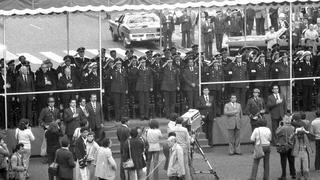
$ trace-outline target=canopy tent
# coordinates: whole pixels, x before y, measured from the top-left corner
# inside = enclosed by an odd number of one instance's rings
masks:
[[[134,10],[153,10],[181,8],[194,7],[221,7],[225,6],[260,5],[270,5],[282,3],[287,3],[291,2],[296,3],[313,3],[320,2],[317,0],[249,0],[182,0],[114,0],[48,0],[2,0],[0,3],[0,15],[8,16],[13,15],[21,15],[30,14],[30,15],[68,12],[83,11],[81,12],[90,11],[111,11]]]

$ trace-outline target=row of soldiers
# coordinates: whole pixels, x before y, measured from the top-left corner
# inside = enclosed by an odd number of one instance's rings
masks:
[[[4,86],[4,76],[2,79],[3,87],[7,88],[7,92],[24,92],[100,88],[100,68],[102,72],[102,82],[104,106],[106,117],[110,117],[110,106],[114,108],[115,120],[120,120],[126,109],[125,103],[133,107],[138,107],[141,119],[149,119],[150,115],[149,108],[150,103],[155,104],[157,111],[153,116],[161,116],[163,111],[165,116],[178,110],[176,104],[181,104],[179,111],[196,107],[195,103],[199,95],[199,67],[201,67],[201,80],[205,82],[217,82],[274,79],[290,79],[290,63],[288,55],[275,50],[264,54],[255,49],[246,49],[243,53],[233,57],[228,56],[227,51],[224,49],[212,59],[206,61],[200,53],[201,62],[199,59],[198,45],[193,45],[191,50],[183,58],[176,48],[165,48],[162,54],[147,51],[145,56],[139,57],[135,56],[133,50],[127,50],[125,59],[119,58],[116,51],[110,51],[110,58],[106,58],[106,50],[101,48],[101,59],[102,65],[100,66],[100,55],[90,59],[85,57],[85,48],[81,47],[77,51],[77,56],[64,56],[64,62],[57,69],[53,68],[50,60],[45,61],[35,73],[31,71],[29,63],[23,56],[19,57],[20,63],[16,67],[13,61],[8,62],[7,75],[7,82]],[[229,94],[234,93],[239,97],[240,104],[244,105],[248,95],[253,88],[260,88],[262,97],[266,99],[270,91],[269,87],[275,82],[257,82],[252,83],[212,84],[208,85],[210,92],[217,100],[217,112],[221,115],[222,107]],[[298,51],[295,56],[293,66],[294,72],[292,77],[310,77],[319,75],[319,69],[316,63],[317,56],[313,57],[309,51]],[[12,102],[18,101],[21,105],[21,116],[32,119],[32,102],[37,98],[37,110],[45,107],[47,97],[51,94],[40,94],[36,96],[30,94],[23,96],[12,96]],[[86,97],[86,92],[69,92],[56,95],[64,107],[68,106],[69,99],[73,98]],[[312,95],[313,80],[310,81],[300,81],[296,83],[298,88],[307,86],[311,88],[302,92],[305,100]],[[289,81],[277,81],[283,94],[289,99]],[[311,109],[310,104],[306,100],[303,104],[306,110]]]

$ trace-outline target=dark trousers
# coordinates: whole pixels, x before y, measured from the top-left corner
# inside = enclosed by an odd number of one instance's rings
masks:
[[[215,34],[216,40],[216,45],[217,51],[220,51],[222,47],[223,36],[223,32],[222,34],[218,33]]]
[[[126,175],[125,171],[123,167],[123,160],[122,155],[121,153],[120,162],[120,179],[122,180],[126,180]]]
[[[211,58],[212,56],[212,46],[213,42],[205,42],[205,48],[204,53],[205,51],[205,55],[207,58]]]
[[[302,90],[303,96],[303,100],[302,98],[303,104],[303,110],[306,111],[311,111],[312,103],[310,101],[312,98],[312,94],[313,86],[303,86],[303,92]]]
[[[278,32],[278,18],[270,18],[271,22],[271,26],[273,26],[276,32],[277,30]]]
[[[164,44],[163,45],[164,48],[167,48],[169,44],[169,48],[173,47],[172,46],[172,31],[171,30],[167,30],[167,31],[162,34],[164,34],[163,39]]]
[[[265,24],[265,18],[256,18],[256,31],[257,35],[265,35],[264,22]]]
[[[168,178],[170,179],[168,180],[183,180],[186,179],[182,176],[183,177],[172,176]]]
[[[204,124],[202,126],[203,131],[206,135],[206,137],[208,141],[208,145],[213,145],[212,133],[213,127],[213,119],[208,118],[211,116],[207,115],[206,116],[203,120],[204,120]]]
[[[286,177],[286,170],[287,160],[289,164],[290,175],[292,176],[295,176],[296,175],[295,164],[295,158],[296,157],[292,156],[292,149],[288,150],[288,151],[284,153],[280,153],[280,157],[282,173],[281,177]]]
[[[275,119],[271,117],[272,129],[271,128],[272,136],[272,144],[275,145],[276,143],[276,130],[279,126],[279,123],[282,119],[283,118]]]
[[[125,102],[125,95],[126,97],[125,93],[112,93],[114,103],[115,119],[118,121],[120,121],[123,111],[124,112],[123,110]]]
[[[263,150],[265,155],[264,156],[264,157],[259,159],[255,159],[253,160],[253,164],[252,169],[251,176],[250,180],[255,180],[256,178],[259,165],[260,159],[263,159],[263,163],[264,171],[263,180],[269,180],[269,173],[270,169],[269,167],[270,151],[270,146],[263,146]]]
[[[190,31],[182,31],[182,47],[186,48],[190,48],[191,44],[191,42]]]
[[[73,178],[65,178],[57,177],[57,180],[73,180]]]
[[[252,33],[253,26],[254,22],[254,19],[252,18],[247,18],[246,21],[247,25],[247,29],[246,33],[247,35],[251,35]]]
[[[230,32],[230,36],[242,36],[242,33],[240,32]]]
[[[315,142],[316,147],[315,154],[315,168],[316,170],[320,170],[320,139],[317,139]]]
[[[175,112],[176,96],[176,91],[164,91],[163,93],[164,99],[165,103],[164,101],[165,106],[164,108],[166,117],[169,117],[170,114],[174,112]]]
[[[138,92],[139,100],[139,106],[140,114],[140,118],[146,117],[147,119],[149,116],[149,101],[150,93],[148,91],[144,92],[145,91],[140,91]]]
[[[0,180],[7,180],[7,169],[5,168],[1,169],[0,170]]]
[[[21,102],[21,118],[27,118],[31,120],[32,120],[32,99],[28,98],[26,100],[22,101]]]
[[[217,116],[221,115],[223,114],[222,109],[223,111],[223,105],[224,107],[222,99],[222,91],[220,90],[210,90],[210,95],[211,95],[215,98],[216,104],[216,110]]]
[[[195,108],[196,106],[196,104],[198,100],[199,96],[199,92],[197,91],[186,91],[187,100],[188,104],[188,108],[190,109],[191,108]]]

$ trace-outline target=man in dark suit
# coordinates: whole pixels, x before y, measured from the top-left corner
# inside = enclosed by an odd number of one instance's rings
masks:
[[[279,125],[279,123],[282,119],[285,113],[287,108],[286,101],[284,95],[280,94],[279,91],[279,86],[277,85],[273,85],[273,89],[272,90],[273,94],[269,95],[268,98],[267,103],[267,107],[269,110],[271,116],[272,126],[272,141],[275,145],[275,141],[276,133],[275,135],[276,130]]]
[[[100,135],[100,131],[102,127],[103,129],[104,123],[104,117],[102,108],[100,103],[98,102],[97,101],[97,95],[95,94],[91,94],[90,97],[90,102],[86,104],[88,105],[86,106],[89,114],[88,118],[89,124],[90,129],[95,132],[95,133],[97,136]]]
[[[65,132],[65,133],[68,137],[70,141],[71,142],[75,129],[79,127],[80,117],[80,109],[76,107],[76,101],[75,99],[71,99],[70,101],[69,108],[66,108],[64,111],[64,123],[66,127]]]
[[[312,103],[310,103],[310,101],[312,98],[312,93],[314,84],[312,79],[308,80],[303,80],[302,83],[303,90],[302,93],[303,99],[302,97],[303,106],[303,110],[306,111],[311,111]],[[313,68],[314,70],[314,64],[312,61],[311,57],[311,53],[310,51],[306,51],[304,54],[304,60],[305,60],[302,64],[302,77],[314,77],[314,73]]]
[[[202,22],[202,26],[201,27],[202,31],[202,35],[205,47],[204,53],[205,51],[205,57],[207,58],[211,58],[212,56],[212,47],[214,36],[213,27],[214,29],[212,22],[211,24],[211,20],[208,16],[206,12],[204,12],[203,11],[202,16],[205,16],[204,22]]]
[[[63,58],[64,62],[65,63],[63,63],[57,68],[58,78],[59,80],[64,74],[65,76],[65,69],[70,69],[70,72],[72,77],[76,77],[78,81],[79,80],[80,81],[81,79],[79,71],[75,64],[72,63],[73,60],[74,62],[74,58],[72,56],[68,55]]]
[[[128,94],[128,86],[127,73],[123,67],[122,66],[122,62],[121,58],[116,58],[115,63],[115,68],[112,72],[110,77],[111,81],[111,91],[113,98],[115,114],[115,117],[116,121],[120,121],[120,119],[123,114],[124,110],[124,106],[125,102],[126,94]]]
[[[16,83],[16,91],[19,92],[33,92],[35,91],[34,80],[32,76],[31,76],[27,67],[26,66],[22,66],[20,69],[20,74],[17,78]],[[28,95],[24,95],[18,96],[19,101],[20,100],[22,108],[21,113],[21,117],[23,118],[27,118],[32,119],[32,101],[34,98],[34,96],[30,94]]]
[[[69,68],[65,68],[64,70],[64,74],[59,80],[57,86],[58,84],[58,89],[63,90],[70,90],[79,88],[79,82],[77,77],[75,76],[77,75],[72,74],[72,70]],[[76,94],[72,92],[66,92],[60,94],[61,101],[65,108],[66,107],[67,107],[70,100],[70,99],[75,98],[75,96]]]
[[[216,45],[217,50],[220,51],[222,47],[223,36],[226,29],[225,24],[225,19],[222,14],[222,11],[218,11],[216,12],[217,16],[212,19],[212,21],[214,24],[215,29]]]
[[[229,146],[229,155],[235,155],[233,154],[241,155],[240,146],[240,131],[242,124],[242,115],[243,117],[241,104],[240,104],[236,102],[237,98],[236,94],[231,94],[229,103],[225,104],[224,109],[224,113],[227,117],[226,118],[226,124],[228,132]]]
[[[184,82],[184,86],[183,90],[185,91],[187,98],[188,106],[189,110],[191,108],[195,108],[199,95],[199,89],[198,91],[199,85],[199,71],[198,67],[196,67],[195,68],[193,59],[189,58],[191,59],[188,59],[188,67],[184,70],[182,75],[183,77]]]
[[[61,148],[57,150],[56,155],[56,162],[59,166],[58,177],[58,179],[63,180],[73,180],[73,169],[75,166],[75,164],[74,159],[72,154],[68,149],[70,142],[67,138],[62,138],[61,143]]]
[[[213,128],[214,119],[216,115],[216,105],[213,96],[209,96],[209,89],[208,87],[204,87],[203,90],[203,95],[199,97],[199,99],[197,105],[197,109],[199,109],[201,115],[202,115],[204,123],[202,127],[206,135],[206,137],[208,140],[208,144],[209,146],[213,146],[212,132]]]
[[[124,143],[126,142],[130,135],[130,130],[127,124],[128,120],[127,118],[121,118],[121,124],[117,129],[117,136],[118,140],[120,143],[120,175],[121,180],[125,180],[126,178],[124,169],[122,163],[123,165],[123,156],[124,150],[123,152]]]
[[[183,14],[180,18],[181,27],[182,35],[182,44],[181,46],[185,48],[190,48],[191,44],[191,36],[190,31],[192,27],[191,17],[188,15],[187,10],[186,8],[183,12]]]
[[[153,78],[151,68],[150,70],[147,66],[146,68],[146,60],[144,59],[143,58],[140,62],[140,67],[137,74],[137,78],[136,91],[138,92],[139,98],[139,102],[140,118],[142,119],[149,120],[149,108],[150,94],[151,93],[148,93],[153,91]]]
[[[169,44],[169,48],[173,47],[172,46],[172,35],[175,29],[175,26],[173,17],[170,15],[168,10],[165,10],[165,12],[161,14],[162,29],[163,35],[163,43],[164,41],[163,47],[166,48],[168,47],[168,43]]]
[[[175,112],[176,97],[176,93],[177,89],[179,92],[180,88],[180,84],[179,71],[175,68],[173,67],[173,63],[171,59],[169,61],[168,59],[164,65],[163,64],[162,75],[161,90],[163,94],[164,100],[164,108],[166,117],[169,117],[170,114],[174,112]]]
[[[87,177],[87,168],[85,167],[81,167],[84,160],[85,162],[87,157],[86,146],[87,136],[89,132],[88,128],[86,127],[82,127],[80,130],[81,136],[76,140],[75,145],[75,155],[78,165],[79,163],[80,169],[80,175],[81,177],[86,179]]]
[[[263,116],[265,112],[265,104],[263,99],[259,97],[260,91],[259,89],[255,88],[253,91],[253,97],[248,100],[245,111],[245,114],[249,115],[252,132],[257,126],[258,128],[257,124],[259,120],[263,120]]]
[[[86,105],[87,107],[87,103],[86,98],[82,97],[80,97],[79,108],[80,112],[79,110],[80,121],[87,120],[88,120],[89,115]]]
[[[59,109],[55,107],[55,101],[54,97],[49,97],[47,100],[48,106],[43,108],[40,113],[38,120],[39,121],[39,125],[44,127],[45,129],[48,128],[49,124],[52,122],[60,123],[61,118],[60,115]]]

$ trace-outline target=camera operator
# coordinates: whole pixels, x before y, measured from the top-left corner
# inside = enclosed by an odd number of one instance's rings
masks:
[[[257,88],[256,87],[253,91],[253,97],[249,99],[246,106],[245,113],[249,115],[252,132],[257,127],[257,123],[262,120],[263,120],[263,115],[265,112],[265,104],[263,98],[259,98],[260,90]]]
[[[189,155],[190,148],[191,138],[188,132],[187,128],[183,127],[182,124],[184,120],[182,117],[178,117],[176,120],[176,126],[173,127],[171,132],[175,132],[176,133],[176,137],[177,143],[178,144],[183,148],[183,153],[185,168],[185,180],[192,180],[189,166],[190,164],[189,158],[190,153]]]
[[[281,164],[282,174],[278,179],[283,180],[281,179],[286,179],[286,170],[287,160],[289,164],[290,174],[292,178],[296,177],[296,173],[295,166],[294,157],[292,154],[293,143],[290,139],[290,138],[294,133],[294,127],[291,125],[291,116],[287,116],[290,117],[290,118],[284,118],[284,120],[279,122],[279,126],[276,131],[277,140],[277,151],[280,155],[280,160]]]
[[[203,131],[206,135],[206,137],[208,140],[208,144],[211,148],[213,145],[212,132],[214,119],[216,116],[216,108],[214,98],[213,96],[209,96],[209,91],[208,87],[204,87],[203,90],[203,96],[200,96],[198,101],[197,108],[199,109],[200,113],[202,116],[204,124],[202,126]]]

